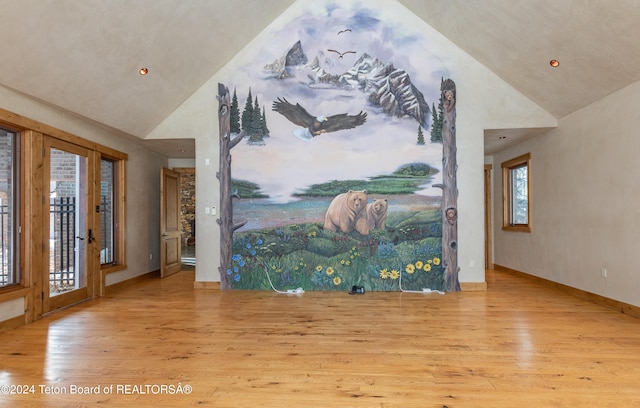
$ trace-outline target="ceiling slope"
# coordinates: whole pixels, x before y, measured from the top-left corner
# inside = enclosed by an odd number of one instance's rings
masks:
[[[294,0],[237,0],[233,2],[206,0],[155,0],[141,1],[119,0],[0,0],[4,18],[0,28],[3,55],[0,61],[0,84],[67,111],[139,138],[144,138],[163,120],[228,62],[291,4]],[[597,1],[587,0],[446,0],[398,0],[402,4],[516,89],[555,117],[561,118],[640,79],[640,0]],[[539,129],[521,129],[510,132],[510,143],[540,133]],[[193,157],[193,143],[183,152],[173,152],[176,142],[168,150],[156,149],[169,157]],[[505,129],[486,132],[489,138],[504,134]],[[558,69],[548,66],[552,58],[561,61]],[[150,73],[144,77],[137,73],[140,67],[147,67]],[[488,142],[487,146],[494,151],[505,146]],[[152,149],[162,141],[148,142]],[[186,135],[174,135],[178,140]]]

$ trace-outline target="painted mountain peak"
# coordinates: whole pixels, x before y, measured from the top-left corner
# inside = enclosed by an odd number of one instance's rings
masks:
[[[265,66],[265,70],[274,73],[274,77],[281,79],[289,78],[293,76],[290,71],[290,67],[293,67],[303,65],[307,63],[308,59],[304,52],[300,41],[297,41],[290,49],[279,58],[273,61],[272,63]]]
[[[283,80],[293,78],[304,80],[307,86],[314,87],[321,85],[327,85],[339,88],[359,90],[365,94],[372,105],[380,107],[387,115],[399,118],[408,117],[415,119],[424,128],[429,128],[430,110],[429,105],[426,101],[423,94],[412,82],[409,75],[405,70],[396,68],[392,63],[385,63],[367,53],[363,53],[348,71],[338,74],[327,72],[332,65],[332,57],[322,51],[308,63],[309,59],[304,52],[301,42],[297,41],[293,46],[270,64],[265,65],[264,69],[275,79]],[[323,65],[328,67],[326,70]]]

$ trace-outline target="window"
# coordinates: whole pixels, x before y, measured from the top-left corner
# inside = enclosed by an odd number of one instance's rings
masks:
[[[502,163],[503,179],[503,230],[527,232],[531,232],[530,213],[530,192],[529,188],[530,160],[530,153],[523,155]]]
[[[18,248],[19,238],[19,221],[18,182],[19,135],[5,129],[0,129],[0,288],[20,284],[19,265],[18,257],[20,252]]]
[[[101,171],[100,178],[100,229],[101,233],[100,246],[100,260],[101,264],[113,264],[115,260],[115,243],[117,224],[115,221],[116,209],[114,205],[115,197],[114,193],[115,189],[115,168],[113,160],[102,159],[100,167]]]
[[[99,207],[100,219],[100,262],[102,267],[123,266],[125,262],[124,257],[124,205],[123,186],[124,182],[120,182],[125,161],[112,158],[102,155],[100,162],[100,203]]]

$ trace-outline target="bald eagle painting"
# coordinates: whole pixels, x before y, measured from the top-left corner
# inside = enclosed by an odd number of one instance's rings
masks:
[[[272,109],[286,117],[291,122],[303,128],[295,129],[292,133],[301,140],[310,141],[316,136],[326,133],[355,128],[365,123],[367,117],[367,113],[362,111],[356,115],[349,115],[345,113],[328,116],[320,116],[316,117],[310,114],[298,103],[294,105],[283,98],[279,98],[273,102]]]

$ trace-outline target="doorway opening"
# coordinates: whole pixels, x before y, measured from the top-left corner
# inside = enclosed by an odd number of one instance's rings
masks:
[[[492,165],[486,164],[484,167],[484,207],[485,243],[485,269],[493,269],[492,228],[492,219],[491,215],[492,209],[492,202],[491,198],[492,190],[492,183],[491,179]]]
[[[180,226],[182,237],[181,246],[181,271],[190,271],[195,270],[196,262],[195,243],[196,245],[196,179],[195,168],[174,168],[173,170],[180,173],[179,189],[180,199]]]

